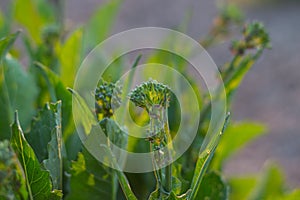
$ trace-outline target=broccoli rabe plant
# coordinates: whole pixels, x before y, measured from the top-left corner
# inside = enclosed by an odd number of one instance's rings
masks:
[[[214,140],[210,140],[204,151],[200,149],[204,139],[211,112],[211,106],[207,93],[198,93],[201,116],[198,130],[192,145],[180,158],[171,164],[165,165],[173,156],[171,141],[174,134],[172,128],[178,123],[174,119],[180,111],[174,106],[176,101],[169,86],[154,80],[145,81],[129,92],[128,88],[124,89],[113,79],[121,73],[119,69],[128,64],[119,60],[113,64],[118,67],[106,72],[109,78],[100,81],[94,91],[87,91],[95,103],[92,107],[88,107],[76,90],[70,89],[73,85],[77,69],[86,53],[107,37],[122,1],[112,0],[100,6],[83,27],[73,30],[65,26],[62,1],[49,2],[45,0],[26,1],[22,0],[10,1],[6,11],[0,13],[0,176],[0,199],[23,199],[28,200],[63,199],[78,200],[91,199],[124,200],[146,199],[155,200],[161,199],[168,200],[197,200],[212,199],[216,200],[265,199],[285,200],[300,199],[300,190],[290,191],[284,187],[280,170],[273,165],[259,175],[248,177],[225,177],[222,171],[225,161],[247,143],[265,132],[264,126],[258,123],[243,122],[239,123],[226,121],[222,131],[214,133]],[[242,30],[241,39],[233,41],[229,49],[233,55],[220,69],[225,86],[228,111],[235,92],[246,74],[270,44],[269,35],[260,22],[246,23],[241,29],[239,25],[244,24],[241,12],[232,5],[222,7],[209,34],[199,42],[207,48],[229,37],[233,27]],[[79,111],[87,115],[86,121],[93,120],[99,125],[107,138],[103,141],[97,141],[113,159],[114,147],[142,153],[145,149],[154,153],[151,161],[154,171],[150,173],[127,173],[112,159],[114,168],[110,168],[97,160],[82,143],[75,127],[72,110],[72,97],[82,106]],[[135,117],[149,117],[149,125],[146,133],[147,137],[137,139],[131,136],[124,124],[118,123],[115,116],[117,109],[123,108],[121,92],[136,106],[146,110]],[[188,73],[180,60],[161,52],[149,58],[158,62],[173,63],[183,75]],[[139,56],[131,69],[135,68],[140,60]],[[83,129],[90,131],[94,128],[89,125]],[[225,98],[221,94],[213,98]],[[15,31],[16,26],[24,31]],[[18,46],[13,44],[19,38]]]
[[[172,165],[168,165],[166,168],[160,169],[162,165],[171,159],[171,151],[161,151],[166,145],[172,141],[169,129],[168,120],[168,111],[167,109],[169,105],[170,97],[171,92],[169,87],[158,82],[154,80],[151,80],[143,83],[134,89],[129,95],[130,99],[135,105],[140,107],[146,109],[149,115],[150,119],[150,127],[148,131],[148,140],[150,143],[150,151],[155,151],[153,162],[154,167],[155,171],[155,177],[157,181],[157,186],[158,194],[157,198],[162,198],[166,196],[170,195],[172,188]]]

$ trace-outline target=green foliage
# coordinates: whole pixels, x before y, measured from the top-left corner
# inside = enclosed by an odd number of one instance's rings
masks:
[[[114,185],[112,181],[113,176],[111,172],[108,167],[102,165],[84,148],[83,152],[78,154],[78,160],[72,163],[71,179],[70,183],[71,191],[67,198],[68,199],[80,200],[83,199],[112,199],[112,193]]]
[[[16,39],[19,34],[19,32],[8,36],[0,40],[0,101],[2,108],[0,114],[1,120],[0,125],[2,132],[0,139],[9,138],[10,126],[13,120],[13,112],[17,109],[21,112],[20,116],[20,120],[23,126],[27,128],[30,122],[31,118],[35,112],[34,104],[37,93],[37,88],[30,74],[26,73],[22,67],[17,60],[13,58],[7,53]]]
[[[10,141],[5,140],[0,142],[0,199],[27,199],[28,194],[25,183],[23,172],[20,166],[17,158],[9,142]]]
[[[197,199],[202,200],[210,199],[213,200],[228,200],[229,188],[228,186],[223,179],[218,173],[214,172],[209,172],[207,173],[206,173],[201,184],[200,190],[197,196]]]
[[[231,154],[236,153],[237,151],[248,143],[256,138],[262,134],[266,132],[265,128],[263,125],[256,123],[251,123],[243,122],[245,123],[232,124],[227,128],[217,149],[216,150],[212,163],[212,167],[213,167],[219,170],[221,169],[222,165],[227,158],[231,156]],[[237,138],[236,135],[240,135]]]
[[[27,30],[32,40],[33,40],[37,43],[41,42],[40,38],[40,34],[45,26],[45,24],[49,24],[54,22],[53,10],[52,6],[47,3],[46,0],[30,0],[26,1],[20,0],[16,0],[14,3],[14,19]]]
[[[53,112],[54,116],[54,126],[52,130],[51,131],[51,139],[48,144],[48,159],[44,160],[43,162],[45,166],[46,169],[49,170],[51,177],[54,189],[62,189],[62,174],[63,170],[62,155],[62,143],[61,122],[61,103],[60,101],[55,104],[50,104],[50,110]]]
[[[15,114],[15,120],[12,126],[12,131],[11,144],[23,169],[25,178],[26,185],[28,193],[29,199],[33,200],[34,199],[40,200],[47,199],[60,199],[62,195],[59,191],[52,191],[52,184],[50,180],[50,176],[49,172],[41,168],[40,164],[33,150],[27,142],[25,138],[22,130],[19,123],[17,111]]]
[[[138,199],[190,200],[201,199],[223,200],[228,199],[273,200],[300,200],[300,190],[290,191],[284,186],[283,176],[277,167],[271,165],[259,176],[225,178],[220,172],[227,159],[248,143],[267,131],[260,123],[247,122],[233,123],[219,132],[213,133],[211,138],[204,142],[206,126],[210,118],[210,105],[208,95],[198,87],[195,81],[187,77],[197,95],[201,109],[201,120],[195,141],[186,154],[170,165],[153,173],[141,174],[127,174],[121,171],[122,166],[116,162],[111,143],[125,150],[142,152],[152,148],[156,153],[172,139],[169,128],[175,127],[181,111],[175,105],[174,97],[168,86],[153,80],[141,84],[129,93],[135,74],[135,69],[141,59],[141,54],[137,58],[132,67],[127,85],[123,89],[119,83],[101,81],[91,97],[96,100],[94,108],[90,108],[78,92],[66,87],[72,87],[77,70],[83,58],[88,51],[108,36],[122,2],[121,0],[108,1],[99,8],[82,28],[67,31],[64,25],[62,0],[51,4],[45,0],[15,0],[10,3],[8,12],[0,13],[0,146],[0,199],[109,199],[113,200],[122,199],[134,200]],[[233,41],[231,46],[232,58],[220,69],[225,85],[229,109],[234,94],[244,77],[266,48],[270,48],[270,40],[268,34],[261,23],[255,22],[244,25],[241,39]],[[149,132],[156,133],[160,137],[150,137],[145,141],[138,141],[129,136],[125,127],[114,120],[115,109],[121,106],[121,92],[137,106],[144,108],[148,111],[136,116],[143,118],[147,114],[151,125]],[[229,37],[232,25],[239,27],[243,22],[243,15],[235,5],[227,5],[221,8],[208,35],[201,42],[206,49]],[[100,125],[108,139],[100,145],[104,150],[103,158],[109,157],[114,170],[101,163],[83,146],[76,132],[72,113],[87,116],[81,125],[88,137],[93,133],[93,125]],[[163,63],[173,67],[181,73],[188,76],[188,70],[184,60],[175,55],[165,52],[159,52],[147,58],[149,62]],[[19,46],[13,46],[20,33],[9,34],[14,26],[23,28],[21,40],[24,50],[19,50]],[[105,72],[105,80],[116,80],[121,72],[113,68]],[[124,65],[121,58],[112,64],[117,67]],[[158,165],[163,162],[155,155],[152,162]],[[173,44],[176,38],[171,37],[165,42]],[[159,76],[171,79],[170,75],[161,73]],[[155,75],[156,71],[145,71],[150,75]],[[76,104],[78,109],[72,110],[72,103]],[[224,98],[219,95],[213,98]],[[10,143],[5,139],[11,138]],[[26,133],[22,132],[21,125]]]
[[[71,87],[73,84],[76,74],[77,69],[80,65],[82,52],[81,53],[83,41],[83,33],[82,29],[77,29],[79,30],[74,31],[67,39],[60,49],[58,51],[59,59],[63,67],[61,69],[61,79],[63,82],[65,86]]]
[[[276,165],[271,163],[266,166],[264,171],[260,174],[250,177],[241,177],[235,178],[230,181],[230,185],[232,189],[232,192],[229,198],[235,200],[242,199],[259,200],[264,199],[269,200],[273,199],[278,200],[292,200],[300,198],[300,190],[288,191],[284,185],[284,179],[281,171]]]

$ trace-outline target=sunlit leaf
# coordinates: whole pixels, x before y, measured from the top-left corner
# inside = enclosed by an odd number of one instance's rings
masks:
[[[62,46],[58,53],[61,66],[61,79],[65,86],[71,87],[73,86],[73,82],[75,78],[76,74],[76,72],[80,64],[82,52],[82,29],[78,29],[69,36],[69,37]]]
[[[45,5],[46,1],[42,0],[26,0],[28,1],[20,0],[16,0],[14,3],[14,17],[17,22],[23,26],[27,30],[29,34],[31,39],[33,39],[36,43],[40,43],[41,41],[40,33],[45,25],[54,21],[54,18],[49,15],[51,7],[49,3]]]
[[[194,171],[194,175],[192,179],[191,188],[191,193],[189,194],[189,198],[194,199],[196,199],[200,189],[202,180],[210,163],[211,160],[218,145],[221,137],[223,134],[229,120],[230,115],[229,112],[225,120],[222,130],[219,132],[214,133],[213,137],[211,137],[207,144],[205,149],[202,151],[200,151],[196,164],[195,170]]]
[[[230,186],[230,200],[234,200],[247,199],[255,186],[257,183],[257,177],[253,176],[245,177],[237,177],[231,178],[229,182]]]
[[[221,168],[224,161],[230,156],[235,153],[239,149],[252,140],[253,140],[262,134],[266,132],[266,128],[262,125],[257,123],[245,122],[243,123],[233,124],[228,127],[225,132],[216,151],[213,159],[212,164],[214,168],[219,169]]]
[[[50,178],[50,175],[48,171],[42,169],[38,160],[37,159],[33,150],[27,142],[25,138],[22,130],[19,123],[17,111],[15,114],[15,120],[12,126],[12,131],[11,144],[17,156],[24,171],[27,189],[29,195],[29,199],[33,200],[39,200],[50,199],[50,197],[54,197],[54,199],[60,199],[57,190],[55,196],[52,191],[52,186]]]
[[[84,148],[83,152],[78,154],[78,160],[72,163],[72,170],[71,175],[72,173],[70,184],[71,189],[70,193],[66,198],[72,200],[91,199],[105,199],[109,200],[112,199],[112,193],[113,189],[112,180],[112,176],[111,172],[109,168],[102,165]]]
[[[263,174],[259,179],[258,182],[250,196],[247,198],[250,200],[262,200],[260,199],[270,200],[278,198],[283,196],[284,192],[283,182],[284,182],[282,173],[280,169],[277,166],[273,165],[269,165],[266,170]]]

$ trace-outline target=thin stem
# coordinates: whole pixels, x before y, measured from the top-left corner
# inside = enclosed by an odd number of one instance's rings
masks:
[[[150,143],[151,150],[154,150],[153,164],[155,169],[154,172],[157,182],[157,187],[160,193],[160,196],[165,195],[169,195],[172,189],[172,168],[171,164],[167,166],[162,169],[160,169],[171,157],[170,151],[167,144],[171,142],[171,137],[169,131],[168,121],[167,115],[167,111],[166,107],[156,106],[149,108],[150,122],[150,131],[151,145]],[[167,151],[162,151],[162,148],[167,148]]]

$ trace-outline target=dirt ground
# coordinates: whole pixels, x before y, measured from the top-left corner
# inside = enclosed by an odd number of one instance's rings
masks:
[[[273,49],[266,52],[247,76],[236,95],[232,112],[234,120],[242,120],[261,121],[269,127],[269,134],[258,139],[228,161],[225,171],[228,176],[233,175],[258,172],[262,169],[266,160],[273,160],[279,162],[287,176],[289,187],[300,187],[300,175],[299,171],[300,161],[300,67],[300,44],[299,40],[300,24],[300,2],[294,1],[269,1],[262,4],[248,4],[243,6],[248,20],[258,20],[264,23],[271,36]],[[195,39],[197,39],[206,34],[217,11],[216,2],[221,2],[221,0],[216,1],[200,0],[124,0],[113,33],[123,31],[132,28],[148,26],[157,26],[169,28],[177,27],[187,15],[192,16],[186,33]],[[66,17],[74,24],[83,23],[104,0],[66,0]],[[219,66],[228,59],[228,43],[223,43],[213,48],[208,52]],[[8,0],[0,0],[1,4]]]

